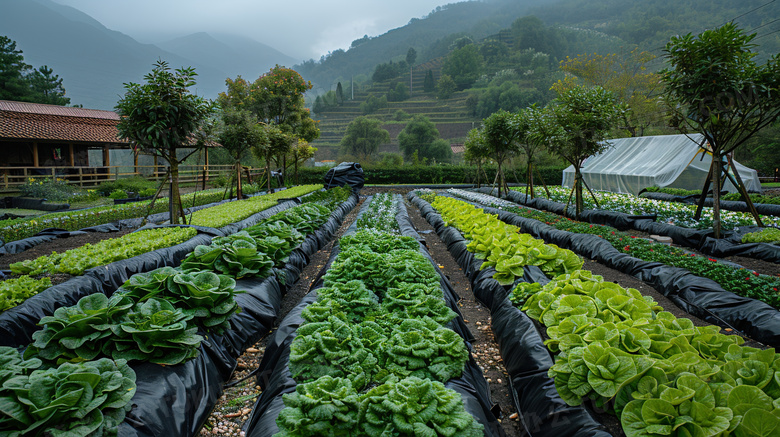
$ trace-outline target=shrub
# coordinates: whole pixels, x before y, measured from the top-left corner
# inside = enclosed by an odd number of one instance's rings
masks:
[[[111,181],[107,181],[100,184],[96,189],[101,195],[110,197],[111,193],[117,190],[121,190],[127,192],[134,192],[138,193],[146,189],[154,189],[156,192],[157,183],[155,182],[139,176],[135,176],[128,178],[124,178]]]
[[[125,191],[120,189],[116,189],[111,192],[108,197],[115,200],[120,199],[125,199],[128,197],[126,192]]]
[[[87,192],[78,187],[70,185],[63,179],[58,178],[54,179],[50,178],[29,178],[25,184],[19,187],[22,196],[27,197],[51,200],[52,201],[66,201],[73,200],[74,196],[87,195]]]

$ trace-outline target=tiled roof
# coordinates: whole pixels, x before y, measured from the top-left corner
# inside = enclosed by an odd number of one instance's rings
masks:
[[[462,144],[451,144],[451,147],[450,145],[453,154],[463,153],[465,150],[465,146]]]
[[[96,110],[0,100],[0,138],[15,139],[29,139],[86,142],[99,143],[126,143],[117,137],[118,114],[111,111]]]

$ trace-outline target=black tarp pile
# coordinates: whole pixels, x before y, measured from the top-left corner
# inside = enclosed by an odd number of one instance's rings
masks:
[[[466,240],[456,228],[446,226],[436,210],[412,192],[407,196],[411,203],[420,209],[421,214],[432,226],[469,279],[476,297],[491,310],[492,328],[508,373],[513,400],[528,435],[564,437],[574,436],[581,437],[591,436],[606,437],[610,435],[592,416],[586,408],[569,406],[559,396],[552,380],[546,373],[555,362],[543,342],[543,337],[537,325],[521,311],[512,305],[508,298],[509,290],[498,283],[492,276],[495,271],[491,268],[480,270],[482,261],[466,250]],[[545,283],[547,279],[537,267],[529,266],[525,270],[524,281]]]
[[[302,300],[284,319],[270,340],[260,364],[258,383],[263,390],[245,427],[246,437],[269,437],[279,431],[275,421],[284,406],[282,396],[295,390],[296,384],[291,375],[289,368],[290,345],[296,334],[298,328],[304,321],[301,315],[303,309],[317,298],[316,290],[322,286],[322,278],[332,264],[339,252],[339,248],[335,245],[328,262],[319,273],[310,291]],[[484,425],[486,436],[504,436],[504,432],[496,418],[491,411],[492,402],[490,398],[488,386],[475,360],[471,356],[461,377],[452,379],[445,384],[447,388],[457,391],[463,398],[465,409]],[[459,316],[448,326],[462,336],[471,350],[469,343],[473,338],[464,323],[457,306],[458,297],[447,279],[438,268],[422,244],[419,249],[430,261],[439,274],[445,299],[450,307]],[[411,224],[402,199],[398,198],[399,211],[396,217],[402,230],[402,234],[421,240]],[[356,222],[346,231],[347,235],[356,232]],[[365,202],[360,214],[364,213],[370,199]]]
[[[364,173],[360,164],[353,162],[343,162],[338,165],[328,170],[323,179],[326,190],[335,187],[342,187],[345,185],[350,185],[354,190],[358,190],[364,186]]]
[[[262,280],[252,279],[237,280],[236,288],[246,292],[235,296],[242,311],[230,319],[231,329],[218,336],[198,332],[205,337],[197,358],[176,366],[161,366],[149,363],[130,363],[137,374],[137,390],[133,400],[133,408],[119,428],[119,436],[177,436],[194,435],[204,423],[222,392],[222,388],[235,368],[238,356],[273,328],[285,288],[274,276]],[[258,213],[245,220],[218,229],[197,227],[199,234],[184,243],[88,270],[85,274],[48,289],[29,299],[17,307],[0,314],[0,345],[24,348],[31,342],[33,332],[40,329],[37,323],[43,316],[52,314],[57,307],[74,305],[80,298],[93,293],[104,293],[110,295],[132,275],[165,266],[176,266],[199,244],[210,244],[212,236],[226,235],[252,225],[279,212],[299,204],[298,200],[285,202]],[[357,195],[353,194],[349,199],[337,207],[323,226],[311,234],[290,254],[289,261],[279,273],[286,275],[286,285],[294,283],[312,255],[332,238],[346,215],[357,205]]]
[[[516,214],[489,207],[479,206],[489,213],[497,215],[500,220],[518,227],[523,232],[563,248],[569,249],[586,258],[595,260],[611,268],[633,276],[647,283],[674,302],[681,309],[714,325],[739,331],[751,338],[772,347],[780,347],[780,312],[766,303],[727,291],[721,285],[710,279],[697,276],[686,269],[670,266],[662,263],[645,261],[619,251],[606,241],[595,235],[574,233],[560,230],[539,221],[521,217]]]
[[[741,238],[747,230],[754,231],[759,228],[747,228],[740,231],[724,231],[722,239],[715,239],[713,230],[699,230],[684,228],[664,223],[655,222],[654,218],[649,218],[645,216],[633,216],[623,213],[600,210],[583,210],[581,216],[581,221],[611,226],[620,230],[633,229],[653,235],[661,235],[671,237],[676,244],[694,249],[715,257],[741,256],[750,257],[780,264],[780,246],[764,243],[742,243]],[[565,208],[564,204],[537,197],[532,199],[527,199],[526,195],[516,191],[510,190],[504,198],[510,201],[536,209],[548,211],[564,216]],[[570,206],[567,216],[574,217],[575,213],[574,207]],[[491,194],[491,190],[487,188],[474,190],[486,194]]]

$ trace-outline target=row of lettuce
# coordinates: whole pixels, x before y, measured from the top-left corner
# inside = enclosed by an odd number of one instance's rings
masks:
[[[339,239],[340,252],[325,275],[323,287],[317,290],[317,300],[302,311],[303,321],[290,347],[290,371],[297,384],[295,392],[283,395],[284,407],[276,422],[280,430],[275,436],[360,435],[482,436],[484,427],[465,410],[460,394],[444,386],[443,382],[461,375],[469,354],[462,337],[446,326],[456,316],[444,299],[439,276],[428,259],[419,250],[419,243],[413,238],[400,236],[395,217],[397,210],[391,195],[377,195],[357,222],[358,232]]]
[[[30,237],[47,228],[56,228],[71,231],[126,219],[136,218],[167,211],[169,207],[168,198],[162,197],[157,199],[151,207],[152,200],[71,211],[56,212],[32,218],[17,218],[0,221],[0,241],[6,243]],[[205,205],[225,200],[226,189],[214,188],[181,195],[182,205],[186,208]],[[244,194],[252,194],[261,191],[261,187],[253,185],[244,186]]]
[[[178,268],[168,267],[134,275],[109,297],[102,293],[89,294],[70,307],[62,307],[39,321],[41,329],[33,334],[33,341],[21,355],[15,348],[0,348],[3,365],[0,375],[0,431],[7,436],[37,435],[100,436],[117,434],[117,429],[132,406],[130,402],[135,392],[135,374],[127,362],[148,362],[174,366],[196,357],[204,335],[219,334],[230,328],[229,318],[241,310],[235,300],[237,278],[246,277],[262,278],[274,274],[274,268],[283,266],[290,253],[304,238],[304,234],[325,223],[336,206],[351,195],[347,187],[308,197],[311,202],[285,210],[238,234],[214,239],[211,246],[198,246]]]
[[[155,250],[179,244],[195,236],[198,232],[193,228],[166,227],[138,231],[116,238],[106,239],[94,244],[89,244],[61,253],[54,253],[36,258],[15,263],[10,266],[11,272],[21,277],[0,281],[0,312],[15,307],[30,297],[51,286],[50,277],[32,278],[32,276],[63,273],[75,276],[82,275],[88,269],[126,259]],[[322,185],[305,185],[240,201],[226,203],[197,211],[193,214],[192,221],[194,225],[218,228],[243,219],[276,205],[279,199],[301,196],[322,188]]]
[[[689,319],[675,317],[635,289],[626,289],[586,270],[563,268],[564,272],[547,269],[546,273],[554,279],[547,284],[519,282],[512,292],[511,300],[546,328],[546,346],[555,356],[555,364],[549,371],[559,395],[571,406],[587,402],[618,415],[626,436],[780,436],[780,355],[773,349],[759,349],[743,346],[743,337],[722,334],[717,326],[696,327]],[[467,239],[472,240],[472,223],[486,213],[461,201],[431,194],[423,194],[440,213],[443,220],[461,230]],[[470,242],[468,250],[487,260],[513,251],[499,244],[506,236],[498,235],[488,244]],[[564,267],[568,256],[552,262]],[[549,252],[562,250],[553,246]],[[468,207],[476,212],[467,215]],[[538,262],[529,257],[528,264]],[[514,275],[519,278],[521,271],[515,271]]]
[[[712,228],[713,209],[708,207],[703,208],[701,220],[694,220],[696,205],[678,203],[637,197],[626,194],[600,191],[593,191],[599,205],[588,195],[583,196],[584,204],[586,209],[595,209],[618,212],[634,215],[656,215],[659,222],[667,223],[686,228],[705,229]],[[749,213],[721,210],[721,226],[726,229],[755,225],[754,219]],[[546,190],[536,190],[535,195],[565,204],[570,202],[571,194],[571,189],[559,186],[549,186]],[[760,216],[765,225],[780,227],[780,217],[768,216]],[[512,187],[512,191],[525,192],[525,187]]]
[[[555,214],[521,207],[514,203],[491,196],[463,190],[448,190],[450,194],[484,205],[502,209],[522,217],[537,220],[560,230],[582,234],[598,235],[618,250],[645,261],[661,263],[686,269],[695,275],[711,279],[721,285],[724,289],[739,295],[759,300],[780,309],[780,275],[771,276],[720,262],[716,259],[694,254],[672,246],[657,243],[651,240],[636,237],[608,226],[580,222]]]

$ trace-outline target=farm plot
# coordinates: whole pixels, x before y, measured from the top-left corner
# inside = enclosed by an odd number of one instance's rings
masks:
[[[518,385],[518,401],[521,413],[535,410],[531,387],[550,387],[539,382],[548,377],[554,378],[555,394],[572,406],[588,403],[597,408],[613,411],[619,416],[626,435],[649,435],[646,430],[654,429],[661,435],[777,435],[779,422],[775,416],[777,391],[772,380],[752,382],[745,378],[754,364],[771,369],[778,358],[773,349],[745,347],[741,336],[725,335],[716,327],[701,327],[665,312],[657,303],[633,289],[625,289],[582,270],[574,270],[550,279],[542,272],[552,259],[538,257],[546,251],[540,249],[529,258],[531,263],[539,263],[541,269],[526,264],[513,272],[518,282],[511,297],[515,303],[524,304],[520,312],[505,297],[510,288],[501,286],[492,276],[501,274],[491,267],[480,270],[482,259],[507,259],[529,250],[492,245],[480,238],[469,241],[444,222],[469,228],[465,232],[472,237],[468,221],[458,224],[468,213],[449,204],[453,200],[427,196],[440,209],[441,215],[423,200],[411,196],[466,269],[477,293],[493,311],[493,330],[512,319],[518,338],[505,337],[501,354],[523,355],[528,363],[515,369],[511,380]],[[555,363],[544,361],[545,354],[540,353],[538,362],[532,359],[542,340],[555,356]],[[554,428],[542,420],[539,426]],[[761,402],[743,401],[742,396]],[[504,347],[510,339],[514,347]],[[493,242],[505,240],[502,235]]]
[[[74,361],[88,364],[97,358],[97,372],[120,372],[120,377],[107,373],[105,378],[125,378],[121,399],[112,396],[105,404],[89,401],[89,409],[63,407],[53,410],[55,415],[41,422],[38,403],[31,409],[26,407],[25,394],[4,383],[4,399],[15,402],[14,416],[3,424],[3,430],[18,430],[24,434],[61,431],[71,435],[98,435],[116,433],[118,424],[120,435],[193,435],[201,424],[224,379],[235,365],[235,357],[271,327],[283,285],[294,281],[309,255],[316,251],[322,241],[327,241],[345,213],[355,206],[356,197],[333,190],[335,197],[313,196],[312,202],[273,216],[252,228],[254,247],[243,236],[231,241],[216,241],[219,254],[207,250],[209,256],[187,258],[201,265],[201,270],[164,268],[132,277],[115,293],[94,290],[71,307],[62,307],[39,322],[45,328],[34,333],[32,343],[21,357],[10,359],[18,364],[11,379],[31,378],[39,372],[59,362]],[[237,285],[246,292],[236,292],[236,280],[224,274],[256,277],[250,280],[240,278]],[[56,392],[76,400],[77,393],[69,394],[67,384]],[[88,415],[89,424],[66,418]],[[99,379],[78,377],[96,387]],[[55,370],[66,379],[71,368]],[[127,371],[126,361],[130,361],[133,370]],[[114,371],[106,362],[117,363]],[[268,268],[256,269],[259,263]],[[127,412],[125,423],[119,424]]]

